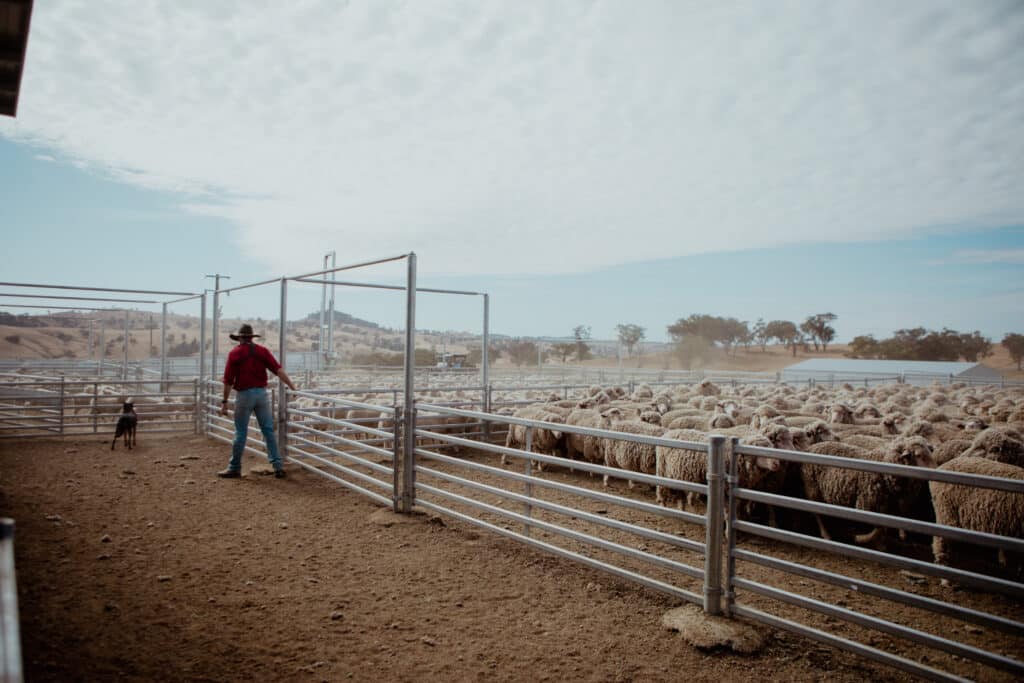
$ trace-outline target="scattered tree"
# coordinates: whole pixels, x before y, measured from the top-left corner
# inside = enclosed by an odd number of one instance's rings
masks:
[[[563,343],[553,343],[550,350],[554,355],[555,357],[559,357],[562,364],[566,363],[567,359],[575,353],[577,347],[575,342],[567,342]]]
[[[633,355],[633,349],[637,347],[645,335],[645,328],[635,324],[619,324],[616,326],[619,342],[626,347],[627,356]]]
[[[538,347],[534,342],[526,340],[521,340],[510,343],[507,350],[511,361],[518,367],[533,362],[537,357]]]
[[[765,332],[769,339],[776,339],[786,347],[791,349],[794,357],[796,356],[798,346],[801,342],[802,336],[796,325],[790,321],[775,320],[767,323]]]
[[[1021,371],[1022,361],[1024,357],[1024,335],[1017,333],[1007,333],[1004,337],[1000,344],[1008,350],[1012,360],[1017,363],[1017,369]]]
[[[953,361],[963,359],[969,362],[975,362],[991,354],[991,340],[982,336],[980,332],[962,333],[946,328],[939,331],[929,331],[922,327],[898,329],[892,337],[879,341],[870,335],[864,335],[853,338],[847,355],[858,358],[874,358],[894,360]]]
[[[703,338],[709,345],[720,344],[728,353],[736,343],[747,337],[749,330],[745,322],[741,322],[735,318],[726,318],[702,314],[692,314],[687,318],[678,320],[667,328],[668,333],[677,343],[685,337],[692,336]]]
[[[576,359],[581,362],[587,360],[592,357],[589,345],[585,342],[591,338],[591,327],[583,325],[579,325],[573,328],[573,336],[575,340],[575,347]]]
[[[751,334],[754,342],[760,346],[763,352],[765,352],[768,343],[771,338],[767,333],[767,326],[763,318],[759,318],[755,324]]]

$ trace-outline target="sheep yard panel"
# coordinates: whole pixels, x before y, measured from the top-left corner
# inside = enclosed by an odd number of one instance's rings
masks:
[[[973,676],[990,678],[993,668],[1019,678],[1024,675],[1024,624],[1021,620],[1024,585],[1015,580],[933,563],[910,552],[876,550],[741,519],[738,513],[740,504],[752,503],[870,525],[882,530],[895,529],[905,536],[920,534],[1024,558],[1024,540],[891,515],[799,499],[744,488],[735,474],[739,457],[774,457],[790,463],[812,463],[922,482],[938,481],[981,489],[997,490],[1024,500],[1024,481],[972,475],[888,463],[748,446],[732,441],[727,494],[727,565],[725,582],[726,612],[823,642],[932,680],[963,680],[933,666],[950,665],[949,656],[980,663]],[[939,599],[903,588],[907,584],[925,583],[927,575],[986,593],[972,605],[963,605],[950,590]],[[834,554],[854,561],[842,573],[815,568],[814,563],[786,558],[779,548],[795,548],[800,556],[811,550],[816,555]],[[881,633],[933,649],[927,657],[906,658],[871,645]],[[866,644],[829,634],[828,620],[838,620],[864,628]],[[896,619],[879,617],[879,601],[909,608]],[[744,576],[744,568],[768,569],[779,585]],[[827,618],[823,628],[796,618],[793,608]],[[773,541],[768,551],[750,545],[750,539]],[[823,587],[834,588],[828,600],[812,594]],[[796,585],[815,587],[801,593],[792,591]]]
[[[112,436],[124,402],[131,399],[139,419],[139,426],[141,434],[180,433],[198,433],[199,380],[150,381],[105,379],[71,379],[64,377],[46,379],[17,375],[0,375],[0,438],[20,438],[92,435]]]

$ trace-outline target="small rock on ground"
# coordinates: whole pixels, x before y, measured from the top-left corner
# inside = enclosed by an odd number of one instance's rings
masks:
[[[765,638],[759,630],[738,620],[706,615],[698,606],[688,605],[665,612],[662,618],[662,625],[669,630],[678,631],[684,640],[700,650],[727,648],[742,654],[755,654],[765,647]]]

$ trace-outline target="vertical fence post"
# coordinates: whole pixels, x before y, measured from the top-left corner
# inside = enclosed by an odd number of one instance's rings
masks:
[[[123,381],[127,381],[128,350],[129,324],[129,313],[126,308],[125,312],[124,329],[123,358],[121,378]]]
[[[287,449],[287,388],[283,382],[278,380],[279,395],[278,410],[278,420],[279,430],[277,436],[279,452],[283,462],[288,460]],[[280,283],[280,320],[279,343],[280,362],[283,368],[286,362],[286,329],[287,307],[287,278],[282,277]]]
[[[98,390],[98,382],[93,382],[94,389],[93,396],[92,417],[94,434],[98,432],[98,413],[99,409]]]
[[[167,391],[166,386],[162,383],[167,380],[167,360],[166,351],[167,317],[167,303],[162,304],[161,327],[160,362],[161,394]],[[205,343],[205,339],[200,338],[200,347]]]
[[[206,398],[208,385],[206,374],[206,365],[205,361],[206,355],[206,294],[204,291],[200,297],[200,336],[201,340],[198,372],[199,378],[199,388],[198,401],[201,406],[197,419],[202,420],[199,425],[201,431],[205,436],[208,432],[206,416],[208,411]]]
[[[723,463],[726,437],[719,435],[711,435],[707,453],[707,481],[708,487],[706,539],[705,546],[704,605],[705,614],[716,615],[721,614],[721,599],[722,589],[721,585],[723,525],[723,489],[724,480]]]
[[[406,318],[404,368],[404,403],[405,415],[404,434],[405,451],[403,461],[403,473],[402,512],[411,514],[414,498],[415,477],[414,479],[416,414],[415,405],[415,316],[416,294],[416,253],[410,252],[407,257]]]
[[[200,397],[201,387],[199,378],[194,378],[192,385],[193,411],[193,422],[194,434],[199,434],[200,432],[199,424],[200,416]]]
[[[738,456],[736,452],[739,441],[738,437],[731,437],[727,456],[728,460],[725,494],[727,498],[726,538],[727,542],[726,567],[724,589],[724,612],[727,617],[732,617],[732,610],[735,599],[733,580],[735,573],[735,560],[734,553],[736,546],[736,532],[734,528],[736,517],[737,500],[735,496],[736,489],[739,485],[738,474]]]
[[[61,379],[59,401],[60,399],[59,411],[59,432],[62,437],[64,433],[65,411],[65,402],[66,398],[65,391],[65,378],[62,374]]]
[[[18,682],[23,680],[22,663],[18,619],[17,592],[16,588],[14,543],[15,523],[13,519],[0,517],[0,621],[0,680]]]
[[[397,396],[393,404],[394,412],[392,423],[392,431],[393,435],[392,448],[393,492],[392,496],[393,504],[393,512],[398,513],[402,511],[401,476],[401,464],[404,451],[403,428],[402,430],[404,416],[402,406],[397,405]]]
[[[524,450],[528,452],[532,452],[532,441],[533,427],[526,427],[525,447]],[[533,486],[531,482],[527,481],[524,485],[524,494],[530,498],[533,494]],[[532,476],[532,469],[533,461],[528,458],[525,461],[525,473],[528,477]],[[532,505],[529,503],[524,503],[524,515],[527,517],[532,517]],[[524,523],[524,535],[530,536],[532,526],[528,523]]]

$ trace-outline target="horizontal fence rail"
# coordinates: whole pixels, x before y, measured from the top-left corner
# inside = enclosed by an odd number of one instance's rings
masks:
[[[976,590],[990,591],[1016,601],[1024,601],[1024,583],[890,553],[741,520],[737,516],[737,503],[744,501],[908,532],[920,533],[1009,552],[1024,558],[1024,540],[877,512],[850,508],[772,494],[742,487],[736,477],[730,474],[726,586],[727,612],[809,637],[932,680],[963,680],[958,676],[866,644],[852,641],[796,619],[790,608],[785,617],[765,612],[761,605],[740,600],[747,595],[872,630],[1018,676],[1024,676],[1024,661],[992,650],[990,642],[966,643],[956,637],[963,629],[934,623],[934,619],[923,618],[910,626],[851,607],[838,605],[739,575],[743,566],[772,569],[777,576],[800,577],[889,603],[912,607],[920,612],[986,627],[1010,636],[1018,653],[1024,643],[1024,624],[1017,619],[934,598],[874,581],[739,547],[738,533],[833,555],[951,581]],[[737,457],[769,455],[791,463],[811,463],[842,469],[898,476],[908,479],[942,482],[998,491],[1008,496],[1024,496],[1024,481],[791,451],[783,451],[743,445],[733,441],[730,472],[735,473]],[[925,625],[943,629],[941,634],[925,630]],[[797,582],[786,581],[788,588]]]

